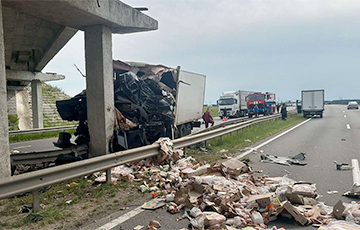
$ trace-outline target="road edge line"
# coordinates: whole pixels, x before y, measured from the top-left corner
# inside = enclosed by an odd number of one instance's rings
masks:
[[[257,150],[258,149],[271,142],[288,133],[304,124],[311,120],[313,118],[310,118],[306,120],[287,130],[272,138],[262,143],[255,147],[254,147],[247,151],[243,153],[238,156],[234,157],[237,159],[238,159],[242,158],[246,156],[252,152]]]
[[[138,207],[122,215],[116,219],[115,219],[96,229],[97,230],[110,230],[126,221],[144,211],[145,210],[141,208],[141,206]]]

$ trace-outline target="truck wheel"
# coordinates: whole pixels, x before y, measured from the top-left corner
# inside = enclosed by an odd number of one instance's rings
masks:
[[[192,127],[191,123],[187,123],[189,124],[186,124],[186,128],[187,134],[185,135],[187,135],[191,134],[192,128]]]
[[[253,115],[252,114],[248,114],[248,117],[251,118],[252,118]]]
[[[179,138],[180,138],[187,135],[186,132],[187,134],[187,129],[185,125],[180,125],[180,127],[178,127],[179,131]]]
[[[219,116],[221,120],[222,118],[223,120],[223,116]]]
[[[321,111],[320,116],[320,118],[323,118],[323,113]]]
[[[303,114],[303,117],[306,118],[307,118],[307,116],[304,112]]]

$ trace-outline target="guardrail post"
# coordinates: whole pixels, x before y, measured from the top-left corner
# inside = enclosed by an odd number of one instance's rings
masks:
[[[239,131],[237,129],[236,134],[236,136],[239,137]]]
[[[39,208],[40,204],[39,193],[38,189],[34,189],[36,190],[31,191],[32,197],[32,204],[33,212],[36,212]]]
[[[112,184],[111,175],[111,167],[110,169],[106,169],[106,183],[111,184]]]
[[[220,136],[220,140],[223,145],[223,136]]]

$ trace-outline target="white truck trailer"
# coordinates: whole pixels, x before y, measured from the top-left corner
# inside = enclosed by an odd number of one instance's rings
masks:
[[[301,99],[302,97],[302,110],[304,118],[305,118],[310,115],[319,115],[321,119],[323,117],[324,105],[324,90],[304,90],[300,93],[302,94]]]
[[[176,126],[177,130],[175,137],[181,137],[190,134],[193,127],[200,127],[200,123],[196,122],[198,119],[202,118],[205,93],[206,76],[199,74],[186,71],[180,69],[177,82],[176,102],[175,109],[175,118],[174,125]]]
[[[223,92],[218,101],[218,113],[220,118],[227,117],[241,117],[246,116],[247,112],[247,105],[246,98],[249,94],[253,92],[254,91],[238,90],[236,91],[229,91]]]

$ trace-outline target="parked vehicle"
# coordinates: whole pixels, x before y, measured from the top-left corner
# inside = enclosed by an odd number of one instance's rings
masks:
[[[324,90],[303,90],[301,94],[302,94],[302,110],[304,118],[305,118],[309,115],[318,115],[322,118],[323,117],[324,105]]]
[[[218,101],[218,113],[220,118],[227,117],[241,117],[246,116],[247,112],[247,107],[246,98],[249,93],[252,93],[252,91],[238,90],[237,91],[233,91],[223,92],[223,93]]]
[[[199,127],[201,123],[197,120],[202,117],[205,91],[205,84],[206,76],[181,70],[179,67],[175,69],[161,65],[153,65],[141,63],[114,61],[114,94],[115,108],[119,111],[118,115],[125,124],[119,124],[120,128],[114,131],[111,149],[114,151],[133,148],[150,144],[156,141],[161,137],[177,138],[190,134],[193,127]],[[77,137],[75,142],[79,144],[90,140],[87,124],[86,95],[86,90],[69,100],[59,101],[56,103],[58,111],[62,119],[70,121],[79,121],[79,125],[75,133]]]
[[[276,101],[276,96],[274,93],[264,92],[266,93],[259,92],[255,92],[257,93],[252,93],[247,96],[247,102],[248,114],[249,118],[250,118],[256,114],[256,110],[255,108],[257,105],[258,110],[258,114],[271,115],[275,113]]]
[[[348,103],[347,107],[348,111],[350,109],[359,109],[359,106],[357,102],[356,101],[352,101]]]

